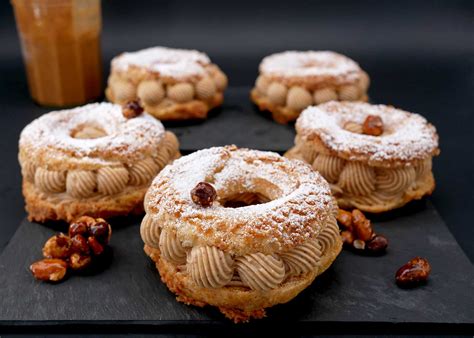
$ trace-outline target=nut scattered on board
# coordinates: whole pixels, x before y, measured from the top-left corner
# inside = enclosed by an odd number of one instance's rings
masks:
[[[69,257],[71,242],[69,237],[63,234],[58,234],[48,239],[44,246],[42,251],[45,258],[58,258],[60,259]]]
[[[128,119],[130,119],[138,116],[144,112],[143,108],[137,100],[132,100],[134,101],[130,101],[125,104],[122,110],[123,116]]]
[[[355,252],[377,255],[383,254],[386,250],[388,246],[388,241],[386,237],[374,233],[370,220],[359,210],[355,209],[350,212],[345,210],[339,209],[336,218],[341,230],[341,237],[345,247],[355,249]]]
[[[70,224],[67,235],[61,233],[50,238],[46,241],[42,251],[45,259],[36,262],[31,265],[30,269],[36,279],[44,281],[58,282],[65,277],[68,268],[74,271],[84,270],[92,265],[97,257],[102,256],[110,239],[112,231],[110,224],[103,219],[99,218],[95,219],[88,216],[82,216]]]
[[[363,124],[362,129],[363,134],[375,136],[379,136],[383,134],[384,131],[383,124],[381,117],[374,115],[368,115]]]
[[[30,265],[30,269],[34,277],[38,280],[44,281],[57,282],[61,280],[65,277],[67,270],[67,264],[64,260],[55,258],[45,258]]]
[[[415,257],[408,262],[397,270],[395,277],[397,285],[403,288],[409,288],[418,286],[426,282],[428,278],[431,271],[431,267],[429,263],[425,258],[419,257]]]
[[[388,245],[388,240],[382,235],[375,235],[371,240],[367,242],[367,250],[373,253],[379,253],[385,251]]]
[[[210,207],[213,203],[217,197],[217,193],[214,187],[210,184],[206,182],[200,182],[191,190],[191,197],[193,202],[204,207]]]

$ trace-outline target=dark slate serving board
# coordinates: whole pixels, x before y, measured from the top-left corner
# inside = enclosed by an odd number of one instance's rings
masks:
[[[113,222],[114,232],[112,239],[114,258],[109,268],[99,274],[91,276],[73,276],[60,284],[54,285],[35,281],[28,270],[29,263],[41,258],[41,246],[57,229],[24,221],[0,257],[0,325],[16,329],[28,327],[38,328],[53,324],[70,325],[76,324],[91,325],[95,327],[128,325],[151,328],[155,332],[166,331],[181,332],[197,328],[210,331],[220,328],[243,330],[277,330],[289,326],[310,332],[366,332],[376,329],[432,331],[436,333],[472,330],[474,322],[474,269],[429,201],[416,203],[404,209],[375,218],[375,230],[389,237],[390,245],[387,254],[380,257],[365,257],[344,250],[329,270],[317,279],[315,283],[290,303],[274,307],[268,311],[268,318],[251,324],[234,326],[213,309],[187,306],[175,301],[174,297],[161,282],[159,275],[151,262],[142,251],[142,242],[139,235],[139,220],[130,219]],[[417,254],[428,258],[432,265],[432,273],[428,284],[416,289],[407,290],[399,289],[394,283],[394,274],[397,268]]]

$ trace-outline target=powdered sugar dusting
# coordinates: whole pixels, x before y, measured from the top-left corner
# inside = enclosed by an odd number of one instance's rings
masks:
[[[263,59],[260,65],[260,72],[264,74],[277,76],[290,77],[330,76],[358,77],[361,71],[359,65],[352,60],[340,54],[329,51],[288,51],[267,56]]]
[[[164,135],[164,128],[160,121],[145,113],[135,118],[127,119],[122,115],[122,106],[109,103],[95,103],[72,109],[50,112],[35,120],[24,128],[20,136],[20,147],[27,147],[31,157],[39,156],[40,152],[51,158],[73,157],[79,159],[84,159],[89,162],[102,163],[107,160],[122,160],[135,155],[148,148],[152,147],[156,148]],[[103,137],[91,139],[80,139],[72,137],[73,131],[83,126],[93,126],[101,129],[107,134]]]
[[[382,105],[374,105],[358,102],[337,102],[333,101],[316,107],[310,107],[303,111],[296,123],[297,134],[304,139],[309,140],[316,136],[331,150],[343,154],[351,154],[350,159],[359,159],[360,156],[367,157],[368,161],[409,161],[417,159],[423,159],[434,154],[438,148],[438,137],[435,128],[424,117],[388,106]],[[382,118],[385,131],[382,136],[373,136],[353,133],[344,129],[343,126],[348,122],[354,122],[362,124],[368,115],[375,115]]]
[[[141,67],[151,71],[159,73],[164,76],[178,78],[196,75],[205,74],[204,65],[210,64],[210,60],[206,54],[195,50],[174,49],[163,47],[153,47],[134,52],[130,52],[124,53],[116,57],[112,61],[112,66],[114,70],[125,71],[131,66]]]
[[[172,224],[183,241],[217,246],[228,251],[237,252],[248,250],[261,252],[279,250],[301,243],[310,237],[315,237],[325,226],[327,219],[331,217],[332,199],[327,182],[306,164],[300,161],[291,161],[275,153],[228,147],[217,147],[196,152],[177,160],[171,165],[165,168],[155,179],[149,191],[148,209],[158,213],[164,212],[177,217]],[[225,208],[219,203],[219,199],[224,199],[231,194],[249,192],[264,194],[270,198],[271,202],[238,208]],[[192,202],[190,192],[199,181],[208,181],[217,189],[218,199],[211,208],[204,208]]]

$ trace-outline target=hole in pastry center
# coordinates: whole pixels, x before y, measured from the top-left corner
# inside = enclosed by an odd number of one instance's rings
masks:
[[[245,193],[237,194],[227,197],[222,198],[219,202],[223,206],[227,208],[238,208],[248,206],[261,204],[266,203],[270,201],[270,199],[262,194],[250,192]]]
[[[72,130],[70,134],[72,138],[81,139],[93,139],[100,138],[108,135],[107,134],[101,127],[100,127],[92,125],[81,125]]]

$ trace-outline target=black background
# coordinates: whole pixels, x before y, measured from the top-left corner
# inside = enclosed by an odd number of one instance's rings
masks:
[[[474,92],[474,1],[215,1],[187,1],[103,0],[103,48],[104,78],[108,73],[108,66],[111,58],[122,51],[139,49],[155,45],[198,49],[204,51],[228,74],[231,86],[251,86],[256,78],[258,63],[266,54],[291,49],[333,50],[347,55],[356,60],[370,74],[372,81],[370,95],[372,102],[389,104],[425,115],[438,129],[442,153],[435,161],[434,170],[438,186],[431,199],[469,258],[474,262],[474,199],[472,191],[474,187],[474,161],[473,157],[474,109],[472,96]],[[0,4],[0,162],[0,249],[4,247],[25,215],[20,188],[21,177],[17,160],[17,143],[20,130],[34,118],[49,110],[36,107],[29,98],[10,1],[2,0]]]

